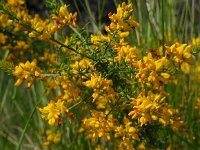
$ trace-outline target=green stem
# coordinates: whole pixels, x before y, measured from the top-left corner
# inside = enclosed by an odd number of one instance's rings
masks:
[[[164,48],[165,40],[164,33],[165,29],[164,22],[164,14],[165,16],[164,5],[165,5],[164,2],[166,0],[162,0],[162,40],[163,54],[164,57],[165,53],[165,46]]]
[[[68,108],[69,110],[75,107],[84,101],[83,99],[79,101],[79,102]]]
[[[101,33],[96,24],[96,22],[94,16],[90,7],[90,5],[88,1],[89,0],[86,0],[84,1],[89,15],[91,19],[91,23],[94,31],[92,32],[99,34]]]
[[[41,77],[52,77],[63,76],[67,76],[69,74],[41,74]]]
[[[86,47],[88,49],[91,51],[94,51],[91,49],[92,48],[88,46],[86,41],[83,36],[79,33],[77,29],[72,27],[73,26],[69,26],[78,36],[82,42]]]
[[[89,59],[95,61],[99,61],[95,59],[82,53],[81,53],[69,46],[64,44],[61,42],[53,38],[50,38],[50,40],[57,43],[58,44],[62,47],[68,48],[69,49],[77,54],[78,54]]]
[[[35,106],[30,115],[27,121],[22,133],[19,141],[17,145],[16,150],[20,150],[24,137],[29,124],[36,110],[36,106]]]
[[[2,6],[1,5],[0,10],[1,10],[3,11],[11,17],[11,19],[15,20],[20,24],[27,28],[28,29],[30,29],[35,32],[39,34],[42,34],[42,32],[40,32],[32,28],[32,26],[25,22],[17,18],[13,13],[8,11],[7,9]],[[61,42],[57,40],[52,37],[50,37],[50,40],[58,44],[62,47],[68,48],[70,50],[76,53],[77,54],[81,55],[81,56],[85,57],[94,61],[99,61],[91,57],[79,52],[75,49],[69,46],[64,44]],[[78,35],[81,40],[83,40],[82,42],[84,42],[84,40],[77,31],[78,30],[73,29],[73,31],[77,34],[78,34]]]

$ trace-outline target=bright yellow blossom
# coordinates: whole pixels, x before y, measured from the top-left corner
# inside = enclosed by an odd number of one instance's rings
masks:
[[[114,124],[115,120],[112,114],[108,114],[109,112],[110,111],[101,112],[94,110],[92,110],[91,112],[91,116],[92,117],[83,119],[82,125],[84,130],[87,132],[87,138],[89,138],[94,142],[96,143],[98,139],[98,138],[102,138],[106,140],[106,141],[110,141],[111,137],[110,136],[110,132],[112,131]]]
[[[10,6],[19,7],[19,5],[23,5],[25,2],[25,0],[7,0],[7,4]]]
[[[128,30],[129,31],[139,26],[139,22],[138,24],[135,20],[134,21],[131,15],[133,10],[131,2],[130,4],[126,4],[124,1],[121,6],[119,5],[117,9],[117,13],[115,14],[110,13],[108,14],[110,21],[111,19],[111,23],[110,25],[105,27],[105,28],[107,32],[112,34],[116,31],[118,31],[118,35],[120,38],[124,38],[128,36],[129,34]]]
[[[24,65],[24,63],[20,63],[17,67],[16,65],[14,72],[13,70],[13,74],[17,79],[18,77],[18,79],[15,84],[15,86],[19,86],[24,80],[27,80],[28,81],[27,86],[28,88],[31,87],[32,84],[35,78],[39,78],[41,73],[41,71],[36,65],[36,59],[35,59],[31,62],[27,61]]]
[[[65,106],[65,101],[64,101],[60,99],[56,102],[52,100],[48,103],[48,105],[43,108],[38,108],[42,115],[42,119],[43,118],[46,120],[48,120],[48,124],[52,126],[56,124],[60,125],[58,124],[60,124],[59,120],[60,120],[61,115],[68,112],[68,110]]]

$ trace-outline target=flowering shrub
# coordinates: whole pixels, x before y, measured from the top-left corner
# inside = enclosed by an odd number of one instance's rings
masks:
[[[132,4],[123,3],[117,7],[116,13],[109,13],[110,24],[105,26],[106,34],[92,34],[88,37],[79,33],[79,28],[76,22],[77,13],[69,13],[67,4],[59,7],[48,19],[41,19],[39,15],[31,16],[24,6],[24,0],[20,0],[16,1],[8,0],[7,3],[1,3],[0,8],[0,24],[1,28],[0,39],[1,49],[8,54],[6,61],[0,63],[1,68],[11,73],[17,80],[14,86],[19,86],[25,81],[27,85],[27,89],[31,87],[35,80],[41,80],[46,87],[46,96],[50,95],[52,91],[57,91],[56,95],[50,97],[49,103],[44,106],[37,106],[38,110],[41,114],[42,118],[47,122],[49,126],[59,128],[67,126],[67,122],[75,122],[78,129],[76,132],[84,137],[91,142],[91,147],[104,149],[110,147],[117,149],[137,149],[152,148],[150,137],[154,135],[154,132],[159,132],[167,135],[166,131],[182,134],[186,134],[187,125],[178,107],[174,108],[166,99],[171,93],[166,90],[166,86],[172,84],[176,85],[179,81],[178,74],[182,72],[186,75],[190,73],[190,66],[192,62],[199,50],[196,43],[190,44],[183,44],[176,42],[172,45],[165,45],[155,50],[150,50],[143,54],[137,46],[132,46],[127,40],[127,38],[133,30],[141,25],[132,17],[133,9]],[[46,131],[47,140],[42,143],[46,146],[58,143],[66,133],[55,133],[52,131]],[[71,28],[74,33],[68,34],[64,29]],[[199,109],[199,100],[196,108]]]

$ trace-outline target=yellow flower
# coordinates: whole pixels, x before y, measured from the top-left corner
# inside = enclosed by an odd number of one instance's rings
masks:
[[[57,28],[58,29],[59,29],[65,25],[67,24],[68,25],[72,25],[73,27],[77,27],[76,23],[77,17],[77,13],[71,14],[73,13],[68,13],[67,7],[68,6],[64,5],[62,7],[61,5],[58,16],[54,15],[52,15],[52,19],[55,20],[58,26],[56,28],[54,25],[53,29],[54,28],[52,31]]]
[[[98,139],[98,138],[102,138],[106,140],[106,141],[110,141],[110,134],[114,125],[114,123],[115,119],[113,118],[112,114],[108,114],[109,111],[99,112],[101,111],[92,110],[91,112],[91,116],[92,117],[83,119],[82,123],[82,127],[87,133],[87,137],[91,139],[92,141],[96,143]]]
[[[19,65],[15,67],[15,71],[14,69],[13,74],[17,79],[18,77],[18,79],[15,84],[15,86],[17,86],[21,85],[21,83],[25,80],[27,80],[28,81],[27,86],[28,88],[31,87],[32,84],[34,80],[34,78],[36,78],[40,77],[41,71],[36,65],[37,61],[36,63],[36,59],[35,59],[31,62],[27,61],[24,65],[24,63],[19,63]]]
[[[181,69],[185,74],[189,74],[190,70],[190,67],[188,63],[187,62],[183,62],[181,65]]]
[[[48,103],[48,105],[43,108],[38,108],[41,113],[43,119],[47,120],[50,126],[51,125],[52,126],[56,124],[54,123],[60,124],[59,119],[60,119],[60,115],[64,113],[68,112],[68,110],[65,106],[64,103],[65,105],[64,101],[63,101],[59,99],[57,102],[56,102],[52,100]]]
[[[167,57],[162,57],[162,58],[155,61],[156,68],[156,72],[157,71],[162,68],[162,67],[168,63],[168,59],[165,58]]]
[[[200,110],[200,98],[197,98],[195,106],[195,109]]]
[[[21,78],[17,80],[14,85],[15,86],[17,87],[21,85],[24,80],[24,79]]]
[[[81,96],[80,97],[81,89],[77,86],[73,83],[73,82],[69,80],[67,76],[57,76],[56,79],[57,84],[61,86],[63,88],[63,92],[62,96],[61,96],[63,100],[69,104],[73,104],[80,100]]]
[[[132,110],[129,114],[130,117],[131,115],[132,119],[137,119],[141,126],[144,125],[146,125],[148,123],[152,123],[153,120],[157,120],[158,119],[154,119],[158,117],[157,111],[158,113],[161,108],[161,106],[162,100],[161,95],[157,94],[153,94],[152,92],[149,92],[147,97],[146,95],[145,97],[144,93],[141,93],[138,97],[137,99],[133,98],[131,98],[131,99],[133,106],[133,112]]]
[[[131,127],[132,123],[126,116],[123,118],[123,125],[122,125],[115,127],[115,138],[119,138],[123,139],[125,137],[129,138],[131,140],[139,140],[139,136],[137,135],[138,129],[132,126]]]
[[[46,135],[46,141],[44,142],[43,143],[44,146],[48,146],[53,143],[56,144],[60,142],[61,138],[61,133],[56,133],[51,130],[46,130],[45,137]]]
[[[161,73],[161,76],[166,79],[168,79],[170,76],[170,74],[166,73]]]
[[[180,67],[183,72],[187,74],[189,73],[189,60],[191,57],[192,56],[191,49],[192,46],[190,45],[185,44],[181,44],[177,42],[176,43],[171,46],[172,47],[166,46],[165,45],[168,55],[172,55],[173,56],[173,60],[176,67]]]
[[[128,32],[126,31],[129,31],[139,26],[139,25],[140,24],[133,20],[133,19],[131,15],[133,11],[132,6],[132,4],[126,4],[124,1],[120,7],[120,4],[117,8],[117,13],[115,14],[110,13],[108,14],[110,21],[111,19],[111,23],[110,25],[105,27],[105,30],[110,33],[112,34],[113,33],[116,31],[122,32],[124,34],[119,34],[119,37],[123,38],[128,36]]]
[[[60,143],[61,135],[62,134],[57,133],[59,134],[55,134],[54,137],[53,141],[56,145],[59,141]]]
[[[192,38],[192,40],[191,44],[194,45],[200,44],[200,38]]]
[[[3,34],[4,33],[0,33],[0,44],[5,44],[6,42],[6,38],[7,40],[8,36]]]
[[[8,0],[7,3],[9,6],[19,7],[19,5],[22,5],[26,2],[23,0]]]
[[[75,63],[70,65],[71,69],[72,67],[72,71],[74,74],[78,74],[80,71],[84,74],[86,71],[90,70],[93,70],[94,67],[93,66],[91,60],[88,59],[88,58],[84,58],[80,60],[75,62]]]
[[[83,83],[85,86],[90,87],[94,89],[103,89],[103,90],[107,89],[108,86],[112,84],[112,80],[106,80],[101,77],[101,74],[99,77],[98,75],[94,73],[94,74],[91,75],[91,80],[89,80]]]
[[[77,26],[76,22],[77,18],[77,13],[71,14],[73,13],[69,13],[66,17],[67,22],[68,24],[73,26],[75,29]]]
[[[129,36],[129,32],[127,30],[126,32],[122,32],[118,34],[119,38],[124,38]]]
[[[59,14],[60,17],[65,18],[66,16],[67,11],[67,7],[68,6],[64,5],[60,7]]]

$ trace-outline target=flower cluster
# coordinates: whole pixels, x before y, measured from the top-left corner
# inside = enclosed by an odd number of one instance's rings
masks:
[[[123,124],[115,128],[115,132],[116,132],[114,136],[115,136],[115,138],[119,139],[119,140],[118,141],[118,148],[121,149],[134,149],[132,142],[133,141],[139,141],[139,137],[137,131],[138,133],[138,129],[133,126],[132,127],[132,122],[126,117],[124,117],[123,120]],[[120,139],[123,139],[124,140],[120,140]]]
[[[73,82],[71,81],[65,76],[61,77],[63,76],[58,76],[56,81],[57,81],[58,84],[62,87],[63,91],[62,99],[66,101],[69,104],[73,104],[80,100],[81,89]]]
[[[175,66],[180,67],[183,72],[187,74],[189,73],[190,69],[189,65],[190,63],[190,59],[192,55],[191,52],[191,45],[176,43],[170,47],[168,46],[165,47],[167,52],[167,57],[171,57],[171,56],[173,57],[172,60]]]
[[[15,86],[17,86],[21,85],[24,80],[27,80],[28,81],[27,85],[28,89],[32,85],[35,78],[39,78],[42,72],[36,65],[36,59],[35,59],[31,62],[28,61],[24,64],[25,63],[21,63],[17,66],[16,66],[13,72],[13,74],[17,79],[18,77],[18,79],[15,84]]]
[[[46,138],[46,141],[42,143],[43,145],[48,146],[53,143],[56,144],[60,142],[61,138],[61,133],[55,133],[51,130],[46,130],[45,134]]]
[[[106,104],[110,102],[114,102],[116,99],[115,94],[116,96],[116,94],[112,88],[109,86],[112,84],[112,80],[106,80],[101,78],[103,77],[96,75],[98,74],[92,74],[91,76],[91,80],[89,80],[83,83],[84,85],[93,89],[93,93],[92,96],[93,100],[91,101],[96,102],[97,106],[98,109],[102,109],[103,107],[103,109],[107,108]]]
[[[55,102],[55,101],[52,100],[48,105],[43,108],[38,108],[39,110],[42,114],[42,118],[45,118],[43,119],[48,120],[49,125],[52,125],[52,127],[55,123],[60,124],[61,122],[61,114],[67,113],[68,111],[68,110],[65,106],[65,101],[64,101],[60,99],[59,100]]]
[[[65,6],[61,6],[59,12],[58,16],[54,15],[52,15],[52,19],[55,20],[58,25],[57,28],[59,28],[63,26],[64,25],[69,24],[67,25],[72,25],[73,27],[77,27],[76,21],[77,15],[77,13],[71,14],[73,13],[68,13],[68,9],[67,11],[68,7],[67,9],[68,6],[64,5]],[[55,29],[55,26],[54,27]]]
[[[129,34],[128,30],[129,31],[130,31],[136,27],[140,26],[139,25],[132,17],[133,8],[131,3],[127,5],[124,3],[123,2],[121,6],[119,5],[117,9],[117,13],[115,14],[109,13],[108,15],[111,21],[111,24],[105,28],[107,32],[111,33],[115,33],[113,32],[118,31],[118,37],[121,38],[127,37]]]
[[[115,117],[114,119],[111,113],[110,115],[108,111],[103,112],[99,112],[95,110],[91,110],[91,116],[92,117],[83,119],[82,130],[86,130],[87,132],[87,137],[91,139],[96,143],[98,139],[98,138],[102,138],[106,140],[106,141],[110,141],[111,137],[110,138],[110,133],[113,129],[115,120]]]
[[[167,100],[171,93],[165,88],[169,85],[175,85],[178,80],[178,73],[186,75],[190,74],[190,67],[194,53],[193,48],[193,44],[183,44],[176,42],[170,46],[166,44],[159,48],[142,53],[140,49],[132,45],[126,40],[130,32],[140,25],[132,17],[133,8],[132,4],[123,3],[117,7],[117,12],[108,14],[111,23],[105,27],[107,34],[92,34],[86,37],[80,34],[76,24],[77,13],[72,14],[68,12],[68,5],[62,5],[56,13],[51,15],[51,19],[41,19],[39,15],[31,16],[24,7],[24,1],[20,0],[16,1],[8,0],[7,4],[1,8],[4,13],[0,15],[0,26],[5,29],[2,33],[0,30],[0,45],[4,51],[10,50],[11,54],[7,58],[8,61],[18,62],[15,58],[17,55],[22,61],[13,69],[13,74],[17,79],[15,86],[21,85],[23,81],[27,80],[27,87],[31,87],[35,78],[42,79],[46,89],[46,94],[50,101],[44,106],[39,106],[38,109],[43,119],[47,121],[50,126],[56,128],[68,126],[74,120],[73,130],[69,134],[79,130],[81,135],[86,136],[89,144],[91,141],[91,147],[96,147],[96,144],[101,144],[97,148],[101,147],[106,149],[109,145],[114,149],[142,149],[149,144],[144,134],[151,136],[150,132],[144,133],[153,128],[157,130],[156,126],[161,126],[164,134],[169,128],[176,132],[182,131],[185,124],[178,108],[174,108]],[[65,134],[57,134],[50,131],[46,132],[47,139],[44,145],[50,145],[50,143],[57,143]],[[60,30],[64,29],[65,26],[69,26],[74,32],[68,36],[58,35]],[[12,33],[20,38],[13,40],[8,35]],[[12,10],[8,14],[8,5],[17,11],[17,15]],[[195,107],[199,109],[199,99]],[[36,65],[37,61],[41,68]]]
[[[52,15],[52,19],[55,20],[55,23],[50,21],[51,20],[42,20],[38,15],[34,15],[36,16],[30,20],[31,27],[35,30],[29,33],[29,37],[36,37],[42,40],[48,40],[52,35],[53,34],[60,29],[66,25],[73,25],[71,26],[76,27],[76,21],[77,13],[71,14],[73,13],[71,13],[67,15],[67,6],[66,5],[62,6],[61,5],[58,16],[56,15]]]
[[[183,125],[183,121],[178,118],[173,118],[173,116],[177,116],[174,114],[178,114],[177,111],[177,110],[171,108],[171,107],[169,104],[165,103],[164,102],[165,97],[160,97],[162,96],[158,94],[154,94],[150,91],[149,91],[147,96],[143,93],[140,94],[137,99],[133,98],[131,99],[133,106],[133,112],[132,110],[129,114],[130,117],[131,115],[132,119],[137,119],[139,123],[141,126],[148,123],[152,123],[153,121],[157,120],[162,124],[165,126],[171,124],[173,129],[176,130],[178,130],[181,125]]]

